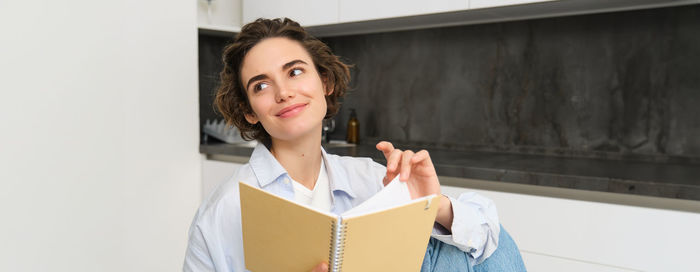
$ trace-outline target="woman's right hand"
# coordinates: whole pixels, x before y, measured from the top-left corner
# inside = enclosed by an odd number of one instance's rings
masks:
[[[327,272],[328,270],[328,265],[324,262],[322,262],[312,269],[311,272]]]

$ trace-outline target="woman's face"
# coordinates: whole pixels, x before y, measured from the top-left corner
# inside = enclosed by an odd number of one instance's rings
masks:
[[[327,110],[327,106],[325,98],[325,84],[316,70],[311,58],[301,44],[290,39],[277,37],[263,40],[253,47],[243,59],[241,70],[241,79],[248,97],[253,113],[245,116],[247,121],[252,124],[261,122],[265,130],[269,133],[273,140],[294,141],[306,136],[321,135],[322,122]]]

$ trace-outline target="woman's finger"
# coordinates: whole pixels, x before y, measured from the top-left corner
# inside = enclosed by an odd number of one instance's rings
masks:
[[[393,150],[387,159],[387,172],[390,173],[394,173],[399,171],[398,167],[401,160],[402,151],[399,149],[393,149]]]
[[[387,186],[388,184],[391,180],[390,178],[389,180],[389,177],[385,175],[386,176],[382,179],[384,180],[382,181],[384,186]]]
[[[311,270],[313,271],[311,272],[327,272],[328,270],[328,265],[324,262],[319,264]]]
[[[387,171],[384,179],[383,182],[385,186],[398,175],[398,171],[397,171],[399,160],[400,162],[401,154],[401,150],[396,149],[395,148],[389,156],[388,154],[387,161],[387,166],[386,171]]]
[[[385,141],[380,141],[376,146],[377,149],[383,152],[384,155],[387,160],[389,159],[389,155],[391,154],[394,149],[393,145],[389,142]]]
[[[429,153],[425,150],[421,150],[415,154],[412,158],[412,164],[416,164],[424,161],[429,158]]]
[[[412,165],[411,161],[413,156],[414,156],[414,152],[410,150],[409,150],[402,152],[401,162],[400,175],[400,179],[401,181],[405,181],[409,178],[411,170]]]

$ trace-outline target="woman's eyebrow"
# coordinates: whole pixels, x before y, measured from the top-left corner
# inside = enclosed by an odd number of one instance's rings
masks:
[[[256,81],[266,79],[268,78],[268,76],[264,74],[259,74],[249,79],[246,85],[246,90],[248,90],[251,84]]]
[[[286,70],[296,64],[303,63],[308,65],[307,63],[301,60],[297,59],[295,60],[293,60],[283,65],[282,70]]]

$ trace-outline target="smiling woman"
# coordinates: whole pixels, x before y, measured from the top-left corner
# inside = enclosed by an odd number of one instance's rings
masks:
[[[271,76],[284,72],[294,73],[294,77],[299,73],[310,73],[322,80],[324,96],[327,108],[324,118],[329,118],[335,115],[340,107],[338,98],[343,96],[347,90],[350,77],[348,66],[342,62],[333,54],[328,46],[310,35],[301,27],[289,19],[283,20],[260,20],[244,26],[234,42],[224,49],[224,69],[221,73],[221,84],[216,96],[215,105],[226,120],[239,128],[244,139],[254,139],[270,145],[270,136],[262,123],[250,123],[247,117],[253,113],[252,105],[248,103],[249,91],[269,87]],[[269,51],[279,57],[283,53],[276,50],[294,53],[282,59],[268,58],[275,70],[257,73],[250,71],[244,78],[242,69],[244,61],[262,61],[261,56],[251,57],[248,53],[271,38],[285,44],[292,44],[294,48],[287,49],[283,46],[277,47],[273,44],[268,47]],[[259,52],[267,52],[264,50],[255,50]],[[291,58],[296,55],[300,58]],[[285,74],[291,77],[293,74]]]
[[[252,111],[245,114],[246,121],[251,124],[261,123],[264,129],[272,139],[279,141],[292,141],[300,138],[304,135],[321,140],[322,122],[327,110],[326,95],[333,92],[326,89],[324,81],[318,73],[310,56],[299,43],[285,38],[270,38],[262,41],[252,48],[245,57],[242,66],[241,74],[242,82],[247,82],[245,92],[248,97]]]
[[[440,193],[440,183],[428,152],[424,150],[417,152],[395,149],[390,142],[380,142],[375,147],[385,155],[387,168],[367,158],[342,157],[326,153],[321,146],[322,122],[337,113],[339,106],[338,99],[344,95],[349,81],[348,66],[337,59],[326,45],[310,35],[297,23],[288,19],[259,19],[243,27],[233,43],[225,48],[224,59],[225,67],[221,74],[221,84],[215,102],[225,119],[239,128],[243,137],[259,141],[248,163],[240,168],[229,181],[221,185],[203,202],[194,219],[190,229],[190,239],[184,265],[184,271],[246,271],[242,240],[240,197],[238,183],[243,182],[287,199],[308,205],[320,210],[340,214],[365,201],[398,176],[400,182],[406,182],[411,199]],[[470,271],[474,269],[498,271],[523,271],[524,267],[517,248],[505,231],[501,229],[495,206],[491,200],[472,193],[466,193],[457,198],[442,196],[435,221],[435,225],[424,259],[422,269],[426,271]],[[326,271],[329,265],[321,263],[309,270]]]

